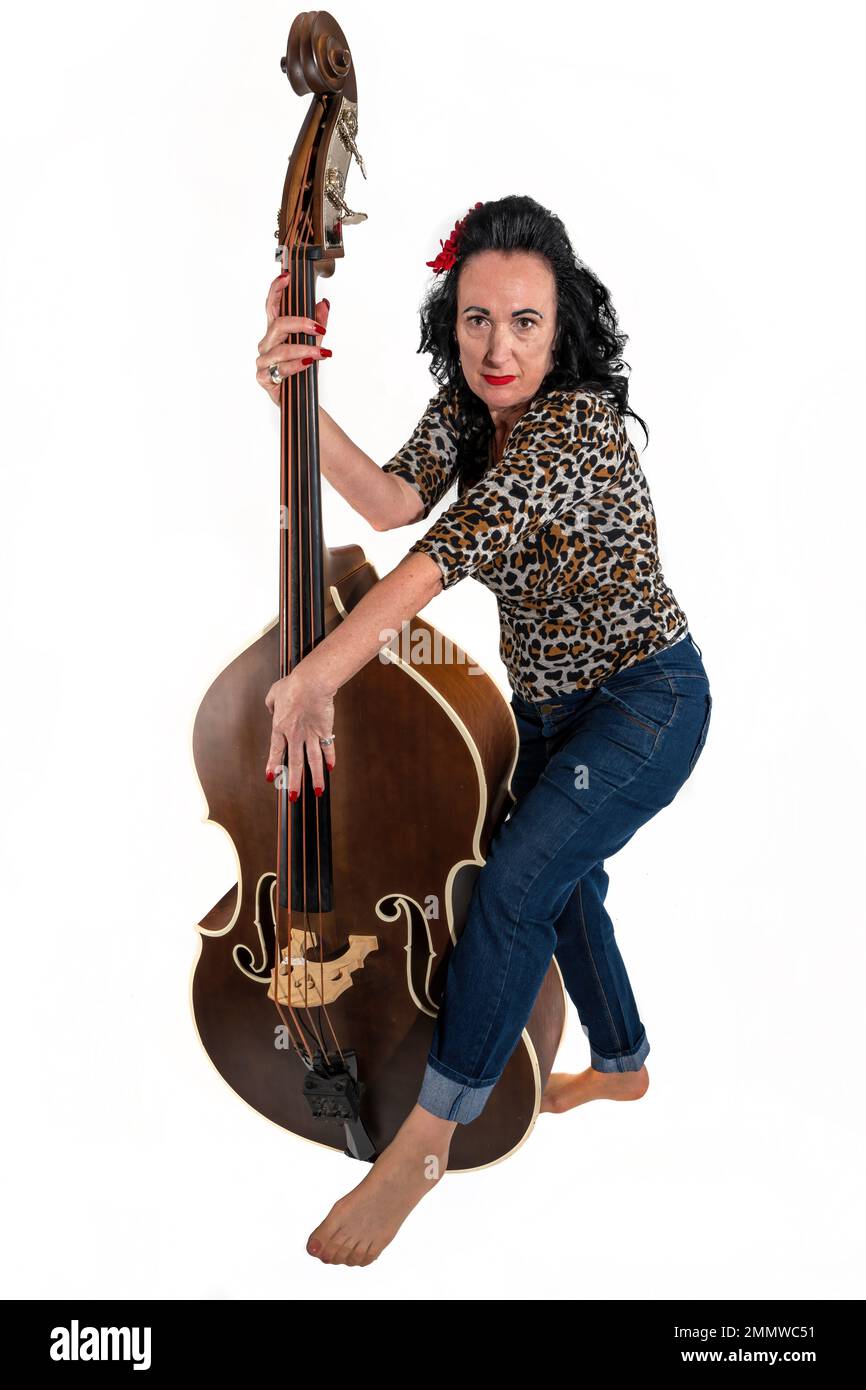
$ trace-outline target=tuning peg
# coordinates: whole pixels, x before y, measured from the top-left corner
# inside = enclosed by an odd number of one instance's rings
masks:
[[[345,107],[341,113],[338,125],[338,131],[344,143],[356,161],[363,177],[367,178],[364,162],[356,143],[355,137],[357,133],[357,117],[355,111],[352,107]]]
[[[339,212],[341,222],[345,224],[356,224],[367,219],[367,214],[351,210],[343,197],[342,192],[344,181],[339,169],[332,166],[327,171],[325,183],[325,195],[331,203]]]
[[[352,154],[353,154],[363,177],[367,178],[365,167],[362,157],[354,141],[351,141],[349,146]]]

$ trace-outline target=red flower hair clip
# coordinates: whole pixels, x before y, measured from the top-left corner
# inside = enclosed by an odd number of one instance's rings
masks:
[[[456,223],[448,238],[444,243],[440,240],[441,249],[434,260],[426,263],[437,274],[445,270],[450,270],[455,262],[459,246],[459,242],[465,220],[465,217]],[[479,201],[468,212],[472,211],[481,207],[483,203]]]

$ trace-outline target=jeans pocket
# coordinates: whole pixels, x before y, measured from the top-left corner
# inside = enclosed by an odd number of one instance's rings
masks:
[[[672,721],[680,699],[665,677],[653,677],[648,680],[645,675],[643,682],[627,685],[621,681],[599,686],[599,694],[617,709],[619,713],[655,736]]]
[[[700,734],[699,739],[691,758],[688,771],[690,776],[703,749],[706,742],[711,717],[712,707],[712,696],[708,691],[705,698],[706,702],[705,715]]]

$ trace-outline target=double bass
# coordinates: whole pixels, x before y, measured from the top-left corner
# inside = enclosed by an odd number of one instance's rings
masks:
[[[316,365],[281,382],[279,615],[211,682],[192,727],[192,758],[208,804],[204,819],[224,828],[236,850],[237,880],[197,925],[199,947],[190,982],[192,1014],[203,1048],[227,1084],[256,1111],[295,1135],[369,1163],[383,1151],[416,1103],[452,951],[465,922],[472,891],[492,837],[515,802],[509,786],[519,750],[515,720],[496,683],[444,635],[417,616],[334,696],[338,762],[316,798],[306,757],[300,798],[291,803],[282,777],[269,784],[263,776],[273,727],[264,696],[343,620],[380,577],[358,544],[329,549],[323,538]],[[353,158],[367,177],[357,144],[358,106],[355,70],[345,35],[329,13],[315,10],[295,17],[280,65],[296,96],[312,96],[286,172],[277,231],[277,257],[289,274],[280,312],[308,316],[316,302],[316,277],[330,277],[344,255],[343,228],[367,220],[346,203],[347,174]],[[567,997],[554,959],[522,1036],[480,1116],[454,1132],[448,1171],[482,1168],[514,1152],[530,1134],[565,1026]]]

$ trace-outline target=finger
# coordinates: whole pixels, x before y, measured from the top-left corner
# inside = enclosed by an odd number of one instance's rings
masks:
[[[271,322],[258,346],[260,353],[265,353],[278,344],[287,340],[290,334],[305,335],[318,341],[321,337],[326,325],[313,317],[290,315],[280,315]]]
[[[259,385],[264,389],[275,404],[281,405],[281,385],[274,382],[267,371],[256,372],[256,379]]]
[[[290,277],[289,272],[283,272],[271,283],[266,300],[266,308],[267,320],[269,324],[277,317],[280,311],[281,299],[283,291],[289,283]]]
[[[285,738],[277,729],[273,728],[265,771],[266,780],[274,781],[280,768],[283,764],[286,744]]]
[[[315,320],[327,328],[330,311],[330,304],[327,299],[323,299],[315,305]]]
[[[313,781],[314,791],[318,796],[323,793],[325,784],[324,780],[325,776],[322,759],[322,750],[317,735],[310,735],[306,741],[307,759],[309,763]]]
[[[332,744],[325,748],[322,748],[322,754],[324,758],[326,767],[329,773],[332,772],[336,764],[335,744]]]
[[[316,344],[307,344],[283,343],[266,352],[260,353],[256,359],[256,370],[266,370],[271,364],[281,364],[301,361],[306,357],[313,356],[317,358],[326,358],[332,356],[331,351]]]
[[[283,380],[308,369],[317,358],[311,356],[298,362],[286,363],[279,363],[279,374]],[[256,372],[256,379],[272,396],[275,400],[279,400],[280,387],[274,382],[267,367]]]
[[[294,739],[288,744],[287,765],[287,774],[286,783],[290,801],[297,801],[300,795],[304,767],[303,760],[303,742],[299,739]]]

